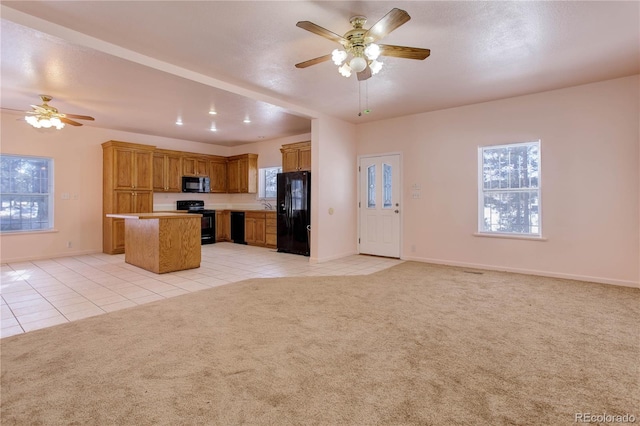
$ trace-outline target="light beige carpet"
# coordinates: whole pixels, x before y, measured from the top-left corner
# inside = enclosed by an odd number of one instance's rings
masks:
[[[207,290],[1,340],[1,424],[84,425],[218,424],[325,425],[429,425],[574,424],[576,413],[634,415],[640,423],[639,373],[640,357],[640,289],[495,272],[471,273],[463,269],[409,262],[369,276],[256,279]]]

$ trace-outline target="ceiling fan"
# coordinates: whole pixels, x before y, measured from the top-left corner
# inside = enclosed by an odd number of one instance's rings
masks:
[[[305,68],[332,59],[339,68],[339,73],[348,78],[352,72],[356,72],[358,80],[365,80],[380,71],[383,63],[376,59],[380,56],[384,56],[423,60],[431,54],[429,49],[379,44],[374,43],[382,38],[411,19],[407,12],[398,8],[394,8],[368,30],[363,28],[367,20],[365,16],[355,16],[350,19],[353,29],[341,36],[309,21],[299,21],[296,26],[341,44],[344,50],[335,49],[332,53],[296,64],[296,68]],[[350,55],[350,60],[345,62]]]
[[[62,129],[67,124],[74,126],[82,126],[82,123],[73,120],[94,120],[94,118],[90,116],[64,113],[59,112],[57,108],[49,105],[48,102],[52,100],[51,96],[41,94],[40,97],[42,101],[42,105],[30,105],[34,109],[30,111],[23,111],[26,113],[25,120],[34,127],[39,128],[47,128],[54,127],[57,129]],[[11,110],[7,108],[2,109]]]

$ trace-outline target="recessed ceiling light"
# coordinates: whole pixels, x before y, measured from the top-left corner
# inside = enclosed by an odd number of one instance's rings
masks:
[[[216,115],[217,113],[216,111],[212,110],[210,110],[209,113],[211,115]]]
[[[210,131],[215,132],[217,131],[217,128],[213,126],[210,128]]]
[[[252,121],[248,118],[247,118],[242,121],[245,123],[249,123]]]
[[[183,125],[182,119],[180,118],[178,118],[175,124],[181,126]]]

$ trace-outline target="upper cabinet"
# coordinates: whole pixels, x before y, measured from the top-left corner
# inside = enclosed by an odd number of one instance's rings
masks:
[[[122,142],[111,141],[103,144],[103,147],[109,149],[109,154],[112,160],[109,165],[111,169],[104,172],[108,173],[113,184],[113,189],[134,190],[152,190],[153,186],[152,178],[153,148],[145,145],[134,144],[130,144]]]
[[[245,154],[229,157],[227,157],[227,193],[257,193],[258,185],[258,169],[257,164],[258,154]]]
[[[282,145],[281,151],[282,155],[282,166],[283,172],[298,171],[311,171],[311,145],[310,140],[306,142],[302,142]]]
[[[207,157],[203,156],[185,156],[182,161],[183,167],[183,176],[209,176],[209,162]]]
[[[212,193],[227,193],[227,158],[218,156],[209,156],[209,167],[210,187]]]
[[[158,149],[154,151],[153,160],[153,192],[181,192],[182,160],[182,152],[176,151]]]

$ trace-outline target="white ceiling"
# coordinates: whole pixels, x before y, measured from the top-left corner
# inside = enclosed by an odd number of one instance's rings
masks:
[[[223,145],[234,145],[310,132],[310,117],[329,115],[355,124],[499,99],[631,75],[640,73],[640,2],[568,2],[344,1],[117,1],[1,1],[1,107],[21,110],[39,102],[38,93],[53,95],[52,105],[64,112],[94,116],[97,120],[87,125]],[[431,56],[423,61],[385,57],[382,71],[364,83],[342,77],[331,60],[305,69],[295,69],[294,64],[329,53],[339,45],[295,26],[297,21],[307,20],[341,35],[350,29],[349,18],[355,15],[368,16],[367,29],[394,7],[406,10],[412,19],[383,39],[382,43],[431,49]],[[219,113],[214,117],[207,113],[213,107]],[[185,125],[174,124],[179,115]],[[367,107],[372,113],[358,115]],[[218,131],[209,131],[213,121]],[[251,124],[241,122],[250,117]]]

